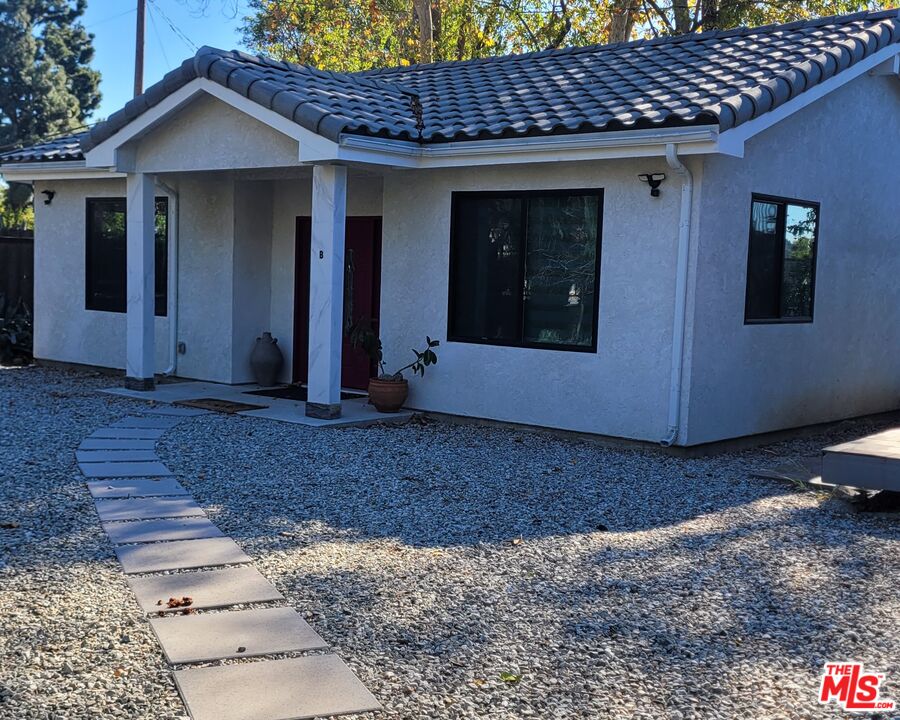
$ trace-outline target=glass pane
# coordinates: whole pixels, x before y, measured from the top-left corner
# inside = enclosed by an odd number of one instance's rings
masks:
[[[519,340],[519,317],[522,291],[520,282],[522,201],[518,198],[493,198],[460,195],[456,197],[455,207],[453,249],[453,273],[451,279],[452,314],[450,336],[468,339],[514,342]]]
[[[88,203],[87,274],[87,309],[121,312],[125,312],[125,284],[126,262],[125,233],[125,199],[98,200],[90,199]]]
[[[588,347],[593,345],[595,296],[597,284],[598,223],[600,204],[598,195],[568,196],[532,197],[528,202],[524,319],[524,341],[534,343]]]
[[[160,316],[167,316],[167,272],[168,266],[167,259],[168,215],[168,198],[156,198],[155,215],[155,315]]]
[[[779,204],[760,201],[754,201],[752,205],[746,305],[746,319],[774,319],[779,317],[779,285],[781,254],[781,243],[779,239],[778,224]]]
[[[789,204],[786,206],[785,219],[784,261],[781,292],[781,317],[812,317],[812,299],[813,265],[817,215],[816,208]]]

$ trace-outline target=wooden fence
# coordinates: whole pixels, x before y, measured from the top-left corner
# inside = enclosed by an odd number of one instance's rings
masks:
[[[4,298],[7,305],[15,306],[20,298],[33,310],[34,282],[34,243],[33,236],[29,233],[11,233],[7,231],[0,231],[0,298]],[[5,311],[0,301],[0,315]]]

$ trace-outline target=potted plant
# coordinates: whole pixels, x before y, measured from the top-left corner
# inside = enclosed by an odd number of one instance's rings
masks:
[[[394,413],[401,409],[408,397],[408,381],[402,376],[405,369],[424,377],[425,367],[437,363],[437,357],[433,349],[439,345],[439,341],[426,336],[426,347],[421,351],[412,349],[416,359],[393,373],[386,373],[381,340],[371,327],[370,321],[362,319],[349,329],[349,338],[352,346],[363,350],[378,369],[378,376],[369,380],[368,390],[369,400],[376,410],[383,413]]]

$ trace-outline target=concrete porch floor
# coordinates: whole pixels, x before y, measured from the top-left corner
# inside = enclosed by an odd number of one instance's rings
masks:
[[[337,427],[360,426],[386,422],[404,422],[412,416],[412,411],[404,410],[392,414],[380,413],[363,398],[342,401],[342,417],[333,420],[310,418],[305,415],[305,402],[247,394],[251,392],[268,388],[254,384],[231,385],[207,382],[186,381],[159,384],[153,391],[130,390],[123,387],[104,388],[101,392],[142,400],[169,403],[206,398],[266,406],[262,409],[241,411],[237,415],[263,418],[313,427]]]

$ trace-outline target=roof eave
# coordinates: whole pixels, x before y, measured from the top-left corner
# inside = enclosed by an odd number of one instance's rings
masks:
[[[124,177],[124,175],[107,168],[101,168],[87,167],[86,162],[83,160],[53,161],[19,162],[0,164],[0,173],[6,181],[23,182],[30,182],[46,180],[81,179],[103,179]]]
[[[640,130],[537,136],[496,140],[460,141],[425,145],[414,142],[347,134],[340,136],[338,159],[388,165],[400,168],[429,168],[551,162],[649,157],[664,157],[666,145],[677,144],[681,154],[702,154],[722,152],[718,145],[718,128],[712,124],[693,127],[657,128]]]

